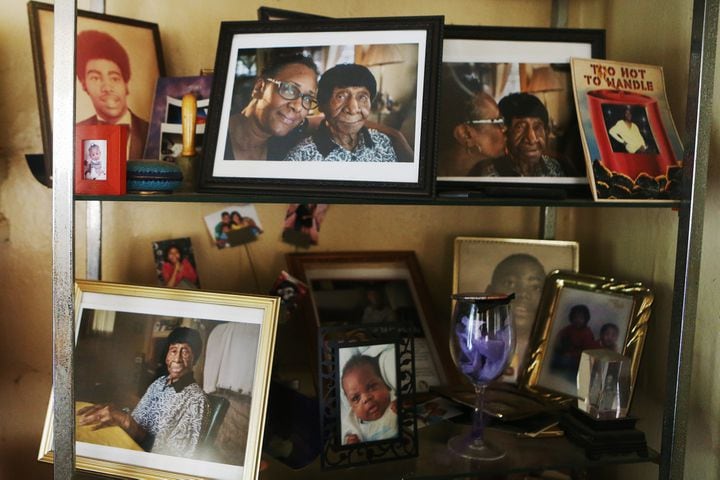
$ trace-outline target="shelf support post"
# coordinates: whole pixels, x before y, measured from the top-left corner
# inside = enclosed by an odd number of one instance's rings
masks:
[[[53,155],[52,228],[53,245],[52,264],[53,298],[53,385],[54,417],[53,423],[54,479],[67,480],[74,477],[75,452],[73,368],[74,332],[74,216],[73,183],[75,105],[75,76],[76,0],[56,0],[54,8],[54,38],[64,40],[54,42],[53,59],[54,64],[53,85],[53,128],[52,151]]]
[[[663,419],[663,433],[660,466],[660,479],[683,479],[692,366],[692,351],[695,331],[705,198],[710,131],[712,120],[712,103],[718,15],[718,0],[694,0],[693,11],[687,105],[685,121],[685,142],[683,176],[683,199],[680,206],[675,275],[666,383],[667,389]]]

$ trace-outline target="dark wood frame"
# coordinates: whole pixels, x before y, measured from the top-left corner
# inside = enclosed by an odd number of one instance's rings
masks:
[[[441,382],[459,378],[460,376],[450,356],[448,345],[449,325],[445,324],[444,320],[436,317],[430,300],[430,294],[414,251],[343,251],[339,252],[313,253],[290,253],[285,255],[289,273],[310,287],[313,279],[309,279],[308,271],[317,268],[327,268],[344,265],[360,267],[376,266],[381,267],[397,266],[407,270],[418,298],[416,306],[421,317],[421,322],[433,362]],[[310,288],[308,294],[302,300],[302,312],[309,343],[313,352],[316,350],[317,332],[322,325],[317,317]]]
[[[444,30],[444,63],[447,56],[447,40],[463,40],[483,42],[490,41],[501,42],[550,42],[559,44],[578,43],[590,45],[592,58],[605,58],[605,31],[598,29],[573,29],[514,27],[496,27],[449,25]],[[485,196],[516,197],[564,198],[570,196],[586,197],[589,193],[588,185],[579,177],[536,177],[538,181],[531,181],[527,183],[518,183],[510,181],[497,182],[493,177],[476,177],[467,176],[452,180],[442,180],[449,177],[438,177],[437,187],[439,192],[469,192],[472,197],[474,191]],[[570,95],[569,106],[571,119],[576,118],[572,98],[572,83],[568,85]],[[569,74],[569,58],[567,62],[559,63],[554,62],[550,65],[566,67]],[[572,183],[558,182],[556,178],[574,179]],[[577,150],[582,156],[582,147],[578,133]],[[579,157],[576,163],[584,167],[583,157]],[[446,96],[441,80],[441,97]],[[443,121],[438,111],[438,126]],[[443,152],[438,151],[438,166]],[[511,179],[520,177],[501,177]],[[547,63],[542,60],[536,63]]]
[[[76,194],[97,195],[122,195],[126,193],[126,177],[127,151],[126,147],[127,135],[127,127],[123,125],[77,125],[75,129],[75,157],[76,155],[74,174]],[[106,180],[92,180],[84,178],[84,163],[85,153],[84,142],[93,140],[106,140]]]
[[[296,20],[300,20],[330,18],[320,15],[294,11],[271,7],[262,6],[257,9],[258,21]]]
[[[52,186],[52,121],[50,101],[50,92],[52,88],[52,72],[46,72],[45,66],[46,62],[44,57],[42,45],[43,32],[40,25],[40,15],[44,12],[54,13],[54,5],[33,1],[29,1],[28,8],[31,42],[34,64],[35,79],[43,147],[44,151],[43,155],[44,177],[38,179],[47,186]],[[159,76],[165,76],[165,68],[159,31],[157,24],[111,15],[101,14],[93,12],[77,10],[77,23],[81,24],[83,20],[88,19],[150,30],[153,38],[155,51],[158,64]],[[154,92],[155,84],[147,86],[152,90],[150,98]],[[43,172],[38,172],[39,177]]]
[[[403,198],[426,197],[432,195],[434,184],[433,160],[435,149],[433,130],[437,97],[435,88],[439,66],[442,31],[442,17],[423,17],[323,20],[306,20],[300,24],[296,22],[222,22],[216,60],[203,159],[199,177],[199,190],[205,192],[274,195],[287,193],[297,196],[353,197],[359,194],[382,198]],[[264,160],[249,160],[252,164],[227,163],[217,145],[224,145],[227,127],[220,133],[220,127],[229,115],[231,104],[226,99],[232,92],[228,73],[229,65],[239,49],[233,49],[233,40],[240,41],[244,35],[267,35],[270,40],[273,34],[302,34],[304,38],[311,35],[346,33],[367,36],[375,31],[424,32],[425,49],[423,53],[424,63],[418,66],[418,74],[422,76],[422,90],[418,95],[415,131],[419,133],[412,164],[413,171],[404,174],[403,180],[388,180],[369,168],[364,169],[368,178],[354,179],[344,165],[332,166],[333,173],[303,177],[309,167],[315,170],[318,165],[303,165],[304,170],[295,177],[285,174],[290,163],[279,165],[277,161],[263,165]],[[219,165],[233,170],[232,175],[218,176],[213,171]],[[248,165],[263,171],[251,176],[241,170]],[[320,168],[328,168],[327,162],[312,162],[313,164],[326,163]],[[367,166],[377,169],[380,164],[373,163]],[[253,44],[248,49],[265,49]],[[271,48],[282,48],[282,44]],[[356,44],[373,43],[369,41]]]

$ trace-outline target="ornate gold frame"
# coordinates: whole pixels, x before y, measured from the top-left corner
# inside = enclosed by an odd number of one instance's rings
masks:
[[[561,295],[566,289],[579,291],[588,293],[592,296],[597,295],[597,301],[603,301],[602,296],[608,296],[608,302],[612,297],[625,298],[631,301],[630,312],[624,326],[625,334],[622,339],[622,347],[619,353],[631,359],[631,375],[630,398],[632,398],[654,298],[654,294],[639,282],[626,282],[604,277],[566,272],[554,271],[547,277],[533,332],[525,370],[520,383],[525,387],[543,396],[548,400],[561,401],[568,401],[576,397],[566,392],[559,392],[545,386],[542,377],[550,357],[547,353],[551,346],[551,336],[561,304]]]

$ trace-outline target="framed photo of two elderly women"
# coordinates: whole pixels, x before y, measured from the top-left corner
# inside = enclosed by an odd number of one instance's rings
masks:
[[[433,187],[434,128],[437,76],[440,60],[441,16],[384,19],[306,20],[300,25],[294,22],[223,22],[221,26],[199,186],[202,191],[334,196],[369,194],[375,196],[429,196]]]
[[[562,192],[578,189],[588,193],[583,152],[574,105],[569,58],[602,58],[604,54],[604,30],[447,26],[444,31],[440,102],[438,117],[438,190],[482,190],[510,194],[521,187],[540,193],[545,187]]]
[[[78,281],[76,286],[75,403],[75,436],[78,469],[126,478],[247,480],[256,478],[259,465],[279,302],[277,298],[145,287],[98,282]],[[40,450],[40,460],[53,461],[53,403],[51,399]]]

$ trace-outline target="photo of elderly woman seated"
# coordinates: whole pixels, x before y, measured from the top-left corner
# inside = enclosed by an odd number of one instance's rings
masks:
[[[92,311],[83,317],[77,343],[76,404],[77,441],[158,454],[237,465],[243,465],[248,432],[248,422],[256,351],[259,334],[259,325],[117,312]]]

